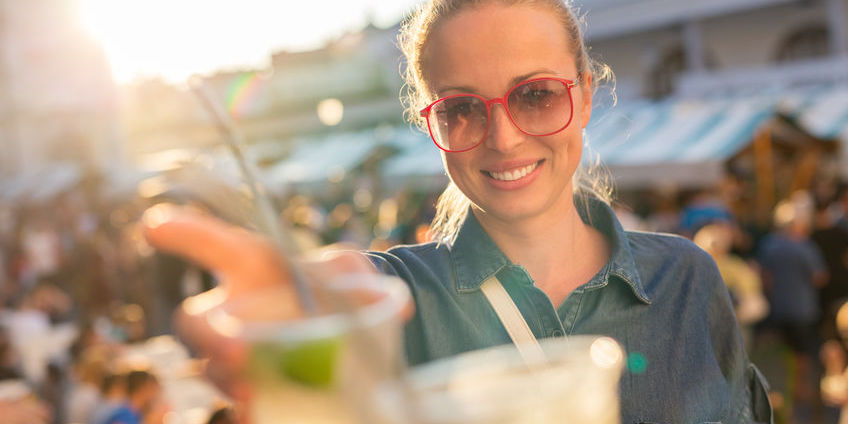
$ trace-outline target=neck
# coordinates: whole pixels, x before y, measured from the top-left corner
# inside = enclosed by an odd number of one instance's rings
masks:
[[[588,281],[606,262],[609,257],[609,248],[602,234],[582,221],[572,201],[557,209],[552,209],[542,215],[513,220],[500,219],[475,208],[472,212],[495,243],[513,263],[523,266],[542,290],[548,293],[555,305],[577,287]]]
[[[791,227],[784,231],[786,237],[796,241],[801,240],[805,240],[808,236],[808,232],[804,229],[796,227]]]

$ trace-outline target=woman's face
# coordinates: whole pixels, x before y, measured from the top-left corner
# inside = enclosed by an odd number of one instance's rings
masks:
[[[577,68],[565,29],[556,16],[547,9],[527,5],[509,6],[494,3],[462,11],[436,27],[425,47],[422,71],[430,91],[435,98],[462,93],[473,93],[489,99],[503,96],[515,84],[528,79],[548,76],[577,80]],[[583,78],[571,92],[573,100],[573,117],[567,129],[553,135],[541,137],[525,135],[513,125],[502,105],[493,104],[487,136],[480,145],[469,151],[457,153],[443,153],[443,160],[450,178],[474,205],[494,217],[511,222],[547,213],[560,213],[563,209],[572,207],[571,178],[580,160],[582,149],[582,130],[589,121],[591,108],[590,82]],[[525,171],[524,177],[511,180]]]

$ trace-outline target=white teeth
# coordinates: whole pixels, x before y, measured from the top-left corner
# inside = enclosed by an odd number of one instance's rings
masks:
[[[495,179],[503,181],[513,181],[522,178],[526,175],[534,170],[538,166],[538,162],[530,165],[510,171],[500,172],[488,172],[489,175]]]

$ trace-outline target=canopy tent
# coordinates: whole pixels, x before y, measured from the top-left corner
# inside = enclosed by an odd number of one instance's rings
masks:
[[[77,185],[83,179],[83,169],[78,165],[71,162],[61,162],[52,164],[48,167],[42,168],[21,174],[4,182],[0,189],[0,198],[10,202],[30,202],[37,203],[46,201],[57,195],[66,191]]]
[[[381,146],[393,147],[392,143],[380,136],[378,130],[369,130],[359,132],[334,134],[319,138],[302,139],[297,141],[292,153],[284,160],[266,170],[263,179],[269,184],[276,187],[292,184],[318,183],[341,179],[344,175],[364,162],[375,149]]]
[[[441,157],[437,147],[432,142],[422,137],[416,144],[407,146],[402,152],[386,161],[383,165],[383,175],[390,178],[399,177],[425,177],[444,173]]]
[[[725,162],[750,144],[759,130],[779,113],[796,122],[800,128],[817,138],[829,140],[848,139],[848,84],[831,84],[764,93],[706,98],[671,98],[658,102],[640,101],[622,104],[610,109],[593,111],[593,121],[587,128],[587,150],[583,160],[598,160],[609,167],[619,187],[623,188],[672,182],[680,187],[694,187],[714,184],[722,175]]]
[[[794,120],[804,129],[817,138],[831,140],[840,140],[844,143],[848,143],[848,83],[820,85],[792,91],[783,99],[779,107],[781,113]]]
[[[641,102],[607,111],[587,128],[587,141],[590,151],[596,152],[601,162],[610,168],[620,187],[634,186],[672,181],[679,186],[694,186],[714,183],[721,176],[723,162],[746,146],[760,126],[773,116],[775,101],[767,96],[740,99],[680,100],[667,100],[659,103]],[[592,158],[587,154],[583,158]]]
[[[406,128],[396,128],[398,146],[401,150],[398,154],[388,159],[381,165],[382,173],[387,183],[395,185],[412,186],[427,190],[434,190],[442,188],[446,185],[447,179],[442,162],[440,151],[427,135],[416,129]]]

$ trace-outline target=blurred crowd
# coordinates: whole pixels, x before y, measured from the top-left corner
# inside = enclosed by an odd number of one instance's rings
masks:
[[[0,198],[0,418],[7,424],[78,423],[106,424],[119,423],[220,424],[233,422],[226,397],[210,386],[198,383],[202,376],[191,352],[171,336],[173,311],[182,300],[216,285],[212,275],[174,256],[155,251],[144,242],[137,222],[145,209],[160,201],[192,206],[226,218],[229,211],[216,210],[215,202],[205,202],[204,192],[170,188],[147,197],[135,193],[119,198],[104,195],[105,181],[89,178],[50,198],[35,202],[25,196],[11,201]],[[356,248],[384,249],[399,243],[414,243],[426,239],[426,229],[413,224],[429,222],[433,214],[426,205],[435,203],[427,194],[402,193],[375,203],[368,193],[358,192],[357,196],[310,196],[293,193],[278,201],[279,218],[303,250],[339,241]]]
[[[107,203],[99,191],[100,182],[90,179],[39,204],[24,198],[14,202],[0,202],[0,415],[5,423],[161,423],[172,410],[165,383],[181,381],[198,372],[187,351],[170,337],[170,311],[186,294],[179,285],[163,283],[175,272],[185,273],[189,266],[176,259],[157,254],[143,243],[135,223],[148,202],[133,198],[117,203]],[[206,388],[207,399],[223,402],[218,406],[210,402],[204,422],[199,416],[193,422],[226,423],[226,400]],[[162,354],[181,365],[181,369],[163,369]],[[199,281],[193,292],[205,289]],[[171,419],[176,423],[189,421]]]
[[[645,213],[636,213],[634,208],[619,207],[617,211],[624,226],[633,229],[676,233],[691,239],[713,257],[730,293],[745,344],[753,360],[761,368],[772,385],[771,398],[778,422],[795,423],[848,423],[848,378],[846,374],[848,335],[848,184],[834,179],[814,182],[809,190],[796,190],[780,201],[764,216],[758,216],[752,201],[745,201],[734,182],[671,197],[667,193],[655,192],[634,201]]]
[[[160,201],[188,204],[223,216],[211,205],[184,192],[145,197],[135,194],[119,200],[102,197],[100,181],[89,179],[41,203],[0,201],[0,416],[10,423],[227,423],[233,419],[225,396],[199,383],[201,372],[190,351],[172,337],[171,317],[180,300],[215,286],[213,276],[175,257],[157,252],[143,242],[137,222],[144,209]],[[767,212],[766,219],[747,212],[751,208],[724,186],[681,192],[622,193],[614,208],[626,229],[675,233],[690,238],[712,256],[728,287],[747,349],[772,383],[772,399],[780,422],[839,423],[841,408],[848,404],[848,350],[845,342],[848,333],[848,184],[834,180],[815,184],[811,191],[796,191]],[[394,245],[427,242],[437,193],[405,190],[383,196],[360,190],[339,190],[328,196],[294,192],[275,200],[280,219],[302,250],[339,242],[361,249],[384,250]],[[841,418],[848,423],[848,411]]]

